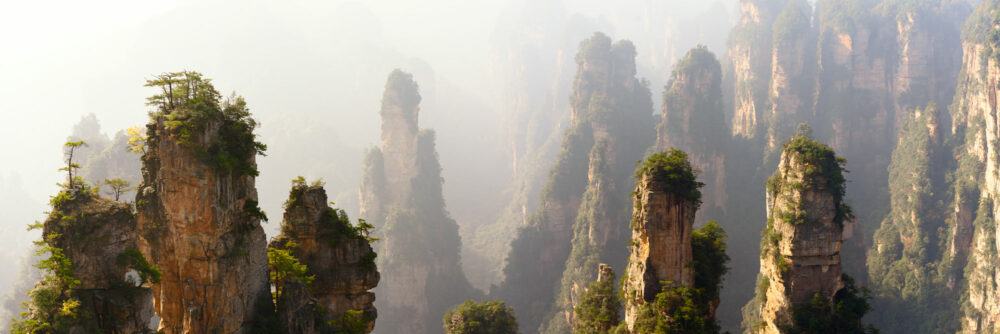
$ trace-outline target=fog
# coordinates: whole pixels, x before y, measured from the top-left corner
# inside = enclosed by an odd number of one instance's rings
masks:
[[[142,83],[160,72],[191,70],[205,74],[225,96],[232,91],[245,97],[255,118],[260,121],[259,138],[269,147],[267,156],[257,157],[261,175],[256,179],[262,207],[272,219],[264,226],[270,237],[276,232],[291,178],[325,179],[330,197],[352,217],[357,216],[362,151],[379,143],[379,105],[386,77],[394,67],[413,73],[424,97],[420,114],[420,127],[436,129],[447,205],[466,237],[481,225],[495,222],[508,202],[513,178],[509,131],[511,87],[525,85],[510,83],[512,60],[537,61],[542,71],[519,75],[532,87],[568,86],[576,69],[571,60],[579,41],[597,31],[636,43],[639,77],[649,79],[656,111],[673,62],[696,44],[705,44],[721,59],[737,1],[469,1],[451,0],[429,1],[378,0],[374,1],[90,1],[7,1],[0,4],[0,199],[0,240],[5,246],[0,255],[0,275],[0,294],[13,284],[19,265],[40,233],[25,231],[25,225],[44,218],[49,196],[55,194],[64,177],[57,169],[63,164],[61,146],[84,115],[94,114],[106,136],[148,121],[145,97],[154,93]],[[568,118],[567,95],[558,91],[549,95],[557,123]],[[469,273],[474,285],[482,289],[497,281],[496,275]],[[548,54],[561,54],[567,63],[552,65]]]

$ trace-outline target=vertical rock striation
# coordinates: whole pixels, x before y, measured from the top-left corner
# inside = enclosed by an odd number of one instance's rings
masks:
[[[271,241],[269,247],[288,250],[303,264],[308,268],[308,273],[314,277],[309,288],[297,293],[287,286],[277,304],[278,317],[285,333],[324,333],[342,331],[347,329],[338,327],[344,317],[353,318],[364,324],[365,332],[371,332],[378,314],[374,306],[375,294],[369,291],[378,284],[380,277],[374,262],[376,255],[365,236],[357,227],[351,225],[345,213],[328,206],[328,199],[323,186],[309,186],[301,183],[293,186],[286,207],[280,235]]]
[[[378,265],[383,276],[375,294],[382,296],[375,302],[383,315],[374,331],[382,333],[433,333],[444,311],[465,299],[482,295],[470,285],[463,274],[459,252],[461,245],[457,224],[446,212],[442,191],[441,167],[438,161],[432,130],[418,131],[417,120],[420,98],[417,84],[410,74],[395,69],[389,76],[383,98],[381,114],[383,119],[382,148],[369,151],[364,167],[365,174],[361,189],[362,217],[377,226],[382,240]]]
[[[767,99],[767,88],[770,81],[771,55],[771,28],[775,17],[784,2],[776,0],[740,0],[739,5],[739,18],[728,39],[728,57],[733,67],[733,113],[730,121],[733,136],[748,139],[758,137],[762,132]]]
[[[745,318],[752,322],[747,329],[753,332],[778,333],[810,331],[813,326],[826,326],[835,331],[861,328],[860,318],[868,308],[867,303],[855,310],[856,292],[850,279],[842,274],[841,251],[844,222],[852,219],[850,208],[843,202],[845,183],[843,172],[844,160],[835,156],[832,149],[808,137],[798,136],[785,143],[778,168],[767,184],[767,204],[768,218],[761,243],[761,265],[757,296],[747,306]],[[848,307],[841,307],[841,300],[851,299]],[[810,323],[799,323],[806,318]]]
[[[629,330],[633,330],[642,306],[655,300],[656,296],[665,288],[663,282],[668,282],[666,287],[693,287],[695,274],[690,264],[693,259],[691,240],[695,214],[701,204],[699,188],[702,184],[694,180],[693,169],[685,159],[679,162],[665,159],[659,160],[655,154],[637,174],[637,185],[633,195],[634,204],[631,224],[632,232],[629,261],[622,283],[622,288],[625,299],[625,319]]]
[[[996,273],[999,269],[996,232],[1000,193],[999,171],[1000,133],[997,112],[997,96],[1000,91],[1000,64],[996,52],[998,37],[996,12],[1000,7],[1000,1],[984,1],[968,19],[963,36],[963,66],[951,111],[952,135],[962,141],[957,151],[958,167],[955,174],[955,237],[957,249],[964,247],[964,241],[971,241],[968,251],[968,263],[964,271],[967,282],[967,294],[963,300],[961,325],[963,333],[996,332],[1000,327],[1000,290]],[[971,228],[971,234],[962,230]]]
[[[614,42],[603,33],[595,33],[592,37],[581,42],[575,59],[578,67],[573,89],[570,93],[571,123],[564,134],[561,152],[543,189],[538,210],[530,217],[528,224],[520,228],[513,242],[504,271],[505,281],[493,292],[495,296],[510,303],[518,314],[522,328],[537,328],[542,332],[559,333],[571,330],[573,308],[586,284],[594,280],[596,273],[580,268],[592,268],[599,262],[623,264],[624,252],[615,251],[624,248],[627,232],[625,225],[613,218],[627,213],[628,204],[616,195],[620,185],[627,184],[630,172],[652,138],[651,118],[652,108],[648,84],[636,78],[635,49],[630,41]]]
[[[694,167],[702,171],[706,185],[704,196],[706,207],[710,209],[722,210],[726,207],[725,156],[729,137],[721,134],[728,133],[722,101],[721,80],[721,66],[712,53],[704,45],[692,49],[677,63],[663,94],[663,111],[658,129],[656,148],[659,152],[674,148],[687,151]]]
[[[265,233],[259,224],[263,215],[257,205],[255,155],[263,151],[263,145],[254,141],[253,130],[256,126],[241,97],[236,97],[223,102],[208,80],[193,72],[174,73],[148,85],[161,86],[166,94],[150,98],[159,108],[147,126],[146,152],[143,156],[143,179],[137,194],[139,250],[163,272],[161,282],[152,284],[156,312],[161,319],[159,329],[166,333],[246,333],[258,330],[255,323],[274,315],[268,279]]]

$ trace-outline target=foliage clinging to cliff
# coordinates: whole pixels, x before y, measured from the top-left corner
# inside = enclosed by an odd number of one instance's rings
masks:
[[[634,176],[637,182],[641,182],[645,176],[656,182],[660,182],[664,185],[663,189],[667,192],[694,203],[696,209],[701,203],[701,193],[699,189],[705,184],[697,180],[697,173],[688,160],[686,152],[678,149],[672,149],[667,151],[654,154],[648,158],[636,169]]]
[[[147,98],[147,105],[157,106],[157,111],[150,114],[153,119],[164,117],[166,127],[171,136],[183,144],[193,149],[198,157],[211,165],[219,172],[232,173],[238,176],[245,175],[257,176],[259,173],[251,162],[254,156],[264,154],[267,146],[257,140],[253,131],[259,125],[251,116],[244,98],[234,94],[224,100],[208,79],[198,72],[184,71],[162,74],[146,82],[146,87],[158,87],[162,92]],[[208,131],[218,131],[210,142],[206,142],[204,137]],[[210,124],[218,127],[213,129],[208,128]]]
[[[585,290],[579,295],[579,304],[573,308],[574,315],[573,332],[577,334],[606,334],[619,324],[621,316],[621,299],[614,286],[615,279],[612,271],[610,277],[602,280],[596,280],[590,283]]]
[[[495,300],[488,302],[477,303],[467,299],[463,304],[449,310],[443,315],[443,326],[447,334],[518,334],[518,325],[512,308],[507,306],[502,302]]]

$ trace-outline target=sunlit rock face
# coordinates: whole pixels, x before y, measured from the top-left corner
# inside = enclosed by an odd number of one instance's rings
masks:
[[[143,157],[143,180],[137,193],[139,247],[143,254],[162,271],[162,282],[152,284],[156,312],[161,319],[159,329],[167,333],[247,333],[252,331],[253,322],[273,312],[268,276],[265,234],[260,225],[260,217],[247,209],[256,208],[257,194],[254,183],[254,176],[220,171],[198,156],[196,147],[207,147],[220,136],[220,128],[229,124],[220,114],[205,122],[204,131],[192,134],[187,144],[166,126],[168,116],[158,116],[147,127],[147,151]],[[255,166],[255,158],[251,155],[248,161],[240,162]]]
[[[282,224],[281,234],[271,241],[270,247],[290,250],[301,263],[307,266],[309,275],[316,277],[308,288],[297,285],[285,288],[276,305],[279,321],[286,333],[327,333],[345,329],[329,325],[346,316],[353,317],[348,311],[360,312],[361,322],[365,323],[367,333],[374,328],[377,312],[374,306],[375,295],[371,290],[378,284],[380,277],[375,265],[375,254],[365,237],[356,234],[349,226],[345,226],[340,212],[330,207],[324,187],[297,185],[292,189]]]
[[[70,329],[68,333],[90,333],[98,330],[111,333],[151,333],[150,321],[153,316],[152,292],[148,286],[144,286],[131,261],[125,258],[127,250],[135,251],[137,246],[136,221],[131,207],[127,204],[91,195],[77,194],[75,198],[64,201],[55,206],[53,212],[44,223],[43,235],[54,236],[48,239],[50,245],[61,249],[73,265],[73,277],[80,282],[71,289],[71,296],[81,302],[77,310],[78,325]]]
[[[997,114],[997,95],[1000,91],[1000,63],[990,50],[997,46],[984,39],[967,39],[963,45],[964,55],[963,69],[952,110],[953,133],[964,133],[965,142],[959,157],[959,165],[973,167],[958,171],[959,182],[970,185],[968,191],[956,192],[956,196],[964,196],[970,198],[956,204],[959,232],[963,225],[971,227],[974,232],[958,235],[971,240],[968,265],[965,272],[968,283],[967,308],[963,309],[962,331],[968,333],[996,331],[1000,326],[1000,291],[997,287],[1000,282],[995,274],[1000,268],[998,263],[996,226],[1000,194],[1000,183],[998,179],[998,144],[1000,140],[1000,119]],[[991,4],[986,1],[980,9],[995,10],[996,7],[984,7]],[[955,249],[960,252],[964,245],[957,243]],[[973,206],[978,206],[978,210],[973,211]]]
[[[654,301],[658,293],[662,290],[663,282],[670,282],[674,286],[692,286],[694,282],[694,271],[689,265],[692,260],[691,236],[695,216],[698,206],[696,202],[683,198],[667,191],[669,187],[663,180],[657,180],[645,174],[634,192],[634,207],[632,219],[632,240],[631,253],[622,286],[625,296],[625,319],[630,329],[633,327],[641,306],[646,303]]]
[[[767,202],[768,220],[763,239],[760,273],[767,283],[766,290],[761,291],[760,317],[763,324],[759,331],[765,333],[782,333],[781,328],[792,324],[792,308],[796,305],[808,302],[816,293],[830,301],[844,287],[840,254],[842,244],[843,224],[840,210],[841,200],[828,174],[809,172],[818,168],[830,168],[818,160],[807,160],[805,153],[787,150],[782,154],[777,173],[768,181]]]
[[[767,92],[771,71],[771,25],[781,9],[782,1],[741,0],[739,4],[739,19],[733,28],[728,42],[727,55],[732,65],[733,95],[733,110],[730,121],[732,136],[748,139],[754,138],[762,134],[766,124],[765,114],[767,98]]]

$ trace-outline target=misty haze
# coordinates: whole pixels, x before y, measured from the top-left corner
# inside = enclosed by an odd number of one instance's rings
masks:
[[[596,1],[541,0],[123,1],[71,2],[0,1],[0,244],[0,331],[12,333],[567,333],[992,333],[1000,331],[1000,119],[1000,0],[828,0]]]

